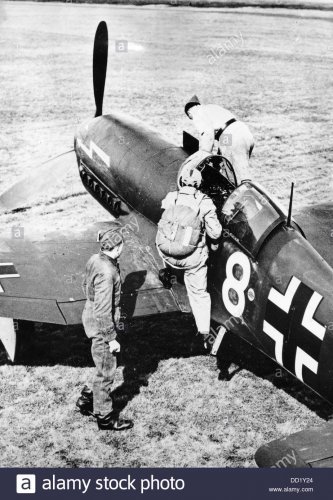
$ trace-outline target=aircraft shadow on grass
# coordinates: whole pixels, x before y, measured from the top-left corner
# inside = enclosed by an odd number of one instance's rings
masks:
[[[112,391],[116,409],[122,411],[132,399],[138,395],[142,387],[149,385],[149,379],[157,370],[161,360],[199,356],[204,354],[200,338],[194,334],[195,330],[194,320],[190,314],[174,313],[159,314],[143,318],[132,319],[132,315],[138,295],[134,293],[126,305],[126,319],[123,330],[119,332],[122,347],[122,351],[118,358],[118,366],[123,368],[123,382]],[[296,380],[278,365],[243,340],[228,333],[216,359],[216,377],[222,378],[228,370],[228,379],[223,384],[230,382],[241,370],[246,370],[258,377],[270,381],[274,387],[281,389],[322,418],[327,419],[332,415],[332,406]],[[36,366],[52,366],[59,365],[90,368],[94,366],[90,351],[91,341],[85,335],[83,327],[78,325],[63,327],[47,324],[48,332],[45,331],[46,324],[35,324],[35,332],[30,330],[31,322],[22,323],[21,340],[15,365]],[[122,288],[125,294],[129,286],[132,291],[134,281],[138,291],[143,284],[147,271],[139,271],[127,276]],[[0,354],[0,366],[8,363],[4,349]]]

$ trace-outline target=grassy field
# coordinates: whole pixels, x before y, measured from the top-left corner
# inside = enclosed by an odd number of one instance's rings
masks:
[[[94,114],[91,74],[92,43],[95,29],[101,18],[108,22],[111,41],[104,111],[118,109],[145,120],[174,142],[180,143],[183,128],[193,131],[182,112],[184,101],[195,92],[206,102],[218,102],[231,109],[250,125],[256,140],[252,164],[253,177],[286,204],[291,179],[296,182],[295,207],[332,199],[332,152],[329,146],[333,107],[331,73],[333,55],[331,14],[322,12],[218,10],[183,8],[109,6],[6,2],[0,5],[0,103],[2,112],[0,190],[4,189],[43,160],[71,147],[75,126]],[[80,326],[67,328],[39,324],[28,350],[16,367],[7,364],[4,353],[0,352],[0,466],[57,466],[61,467],[136,466],[175,466],[254,467],[254,451],[264,442],[322,422],[332,409],[268,360],[233,338],[227,342],[234,375],[230,382],[219,381],[216,361],[202,355],[193,335],[194,327],[191,316],[171,315],[132,322],[123,343],[123,353],[115,385],[116,402],[135,423],[133,431],[118,435],[98,432],[94,421],[75,412],[75,401],[81,388],[93,373],[88,343]],[[86,194],[73,170],[60,184],[25,212],[0,215],[0,231],[7,234],[15,224],[26,228],[36,225],[70,230],[97,220],[107,220],[111,217]],[[129,41],[129,53],[115,53],[114,40]]]

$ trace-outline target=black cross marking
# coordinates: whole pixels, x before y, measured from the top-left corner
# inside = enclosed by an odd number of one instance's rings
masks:
[[[314,293],[312,289],[303,283],[301,281],[293,297],[288,314],[278,306],[268,299],[266,308],[265,321],[271,325],[283,335],[283,349],[282,353],[283,359],[283,366],[292,373],[296,374],[295,364],[297,348],[301,349],[315,361],[319,364],[320,354],[323,341],[302,325],[302,321],[310,300]],[[303,366],[302,370],[304,382],[315,389],[318,385],[318,375],[305,366]]]

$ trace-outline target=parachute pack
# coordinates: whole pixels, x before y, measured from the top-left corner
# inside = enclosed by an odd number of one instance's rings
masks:
[[[174,205],[172,205],[165,210],[158,224],[158,229],[156,239],[156,244],[162,254],[176,258],[182,258],[191,255],[197,247],[204,232],[203,227],[203,223],[199,217],[200,205],[205,195],[201,192],[196,199],[197,203],[197,207],[193,208],[178,203],[178,193]]]

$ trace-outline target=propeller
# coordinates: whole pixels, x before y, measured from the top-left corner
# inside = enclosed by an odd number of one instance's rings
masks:
[[[16,210],[20,208],[29,206],[33,202],[42,194],[51,187],[54,187],[57,183],[61,181],[68,172],[72,165],[76,165],[76,156],[73,149],[48,160],[39,167],[31,167],[31,173],[20,180],[7,190],[0,195],[0,209],[5,210]]]
[[[95,117],[101,116],[102,114],[104,92],[106,76],[108,55],[108,30],[105,21],[101,21],[98,26],[95,35],[93,57],[93,81],[96,110]]]
[[[45,193],[50,188],[55,186],[67,173],[72,164],[76,164],[76,157],[73,149],[51,159],[39,167],[29,169],[30,173],[7,190],[0,195],[0,209],[10,211],[30,206],[40,195]],[[102,110],[107,67],[108,51],[108,31],[105,21],[101,21],[98,26],[95,35],[93,57],[93,83],[96,108],[95,117],[102,116]]]

